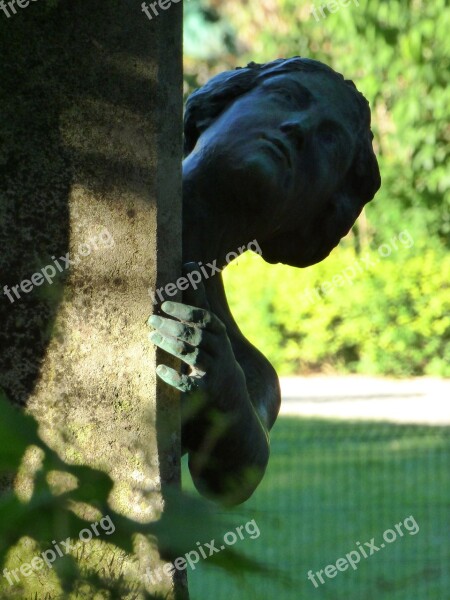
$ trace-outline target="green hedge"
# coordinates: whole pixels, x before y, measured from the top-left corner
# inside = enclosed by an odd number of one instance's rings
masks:
[[[402,376],[415,375],[450,376],[450,257],[438,249],[418,247],[406,231],[397,240],[357,255],[348,245],[339,247],[324,262],[306,269],[297,269],[281,265],[268,265],[256,254],[249,253],[227,267],[224,273],[225,284],[232,311],[243,332],[269,359],[280,374],[303,374],[315,371],[354,372]]]

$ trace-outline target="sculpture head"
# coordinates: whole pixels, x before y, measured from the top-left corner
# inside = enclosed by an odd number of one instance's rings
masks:
[[[350,230],[365,204],[371,200],[380,186],[380,174],[372,146],[373,135],[370,128],[370,111],[368,103],[353,83],[320,62],[298,57],[280,59],[261,65],[250,63],[247,67],[225,72],[214,77],[188,98],[185,114],[185,157],[195,163],[199,176],[212,182],[222,203],[242,221],[255,224],[254,230],[266,261],[304,267],[322,261]]]

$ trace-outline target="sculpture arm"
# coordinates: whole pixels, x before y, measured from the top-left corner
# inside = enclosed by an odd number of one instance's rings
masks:
[[[192,369],[190,374],[180,374],[167,366],[159,365],[157,369],[158,376],[167,383],[183,392],[183,444],[189,455],[189,466],[193,480],[197,488],[203,495],[217,499],[226,504],[237,504],[247,500],[261,480],[268,462],[269,454],[268,423],[265,418],[266,410],[259,413],[250,396],[244,371],[237,360],[225,325],[210,309],[203,283],[195,290],[190,290],[186,295],[192,305],[166,301],[162,306],[163,310],[173,318],[151,317],[150,322],[156,329],[150,336],[153,343],[177,357]]]

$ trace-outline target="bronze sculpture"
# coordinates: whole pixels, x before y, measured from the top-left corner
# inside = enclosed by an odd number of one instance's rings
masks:
[[[380,186],[380,174],[373,150],[369,104],[352,83],[324,64],[310,59],[295,57],[259,65],[255,64],[218,74],[188,98],[185,114],[185,158],[183,165],[183,256],[185,276],[213,262],[223,269],[227,253],[256,239],[266,262],[305,267],[323,260],[350,230],[365,204],[371,200]],[[189,467],[197,489],[203,494],[229,504],[241,503],[250,496],[262,478],[269,456],[269,431],[276,419],[281,401],[277,374],[264,355],[244,338],[229,309],[220,273],[183,292],[183,303],[164,302],[161,309],[171,318],[155,316],[148,321],[156,329],[150,336],[154,343],[179,358],[190,367],[190,372],[180,374],[160,364],[157,374],[169,384],[183,391],[183,446],[189,454]]]

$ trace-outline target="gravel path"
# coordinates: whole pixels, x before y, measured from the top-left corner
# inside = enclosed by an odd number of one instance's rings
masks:
[[[280,378],[282,394],[282,403],[280,415],[310,416],[328,418],[387,421],[401,423],[418,423],[434,425],[450,425],[450,379],[420,378],[404,380],[383,379],[360,376],[331,377],[327,376],[313,376],[309,377],[290,377]]]

